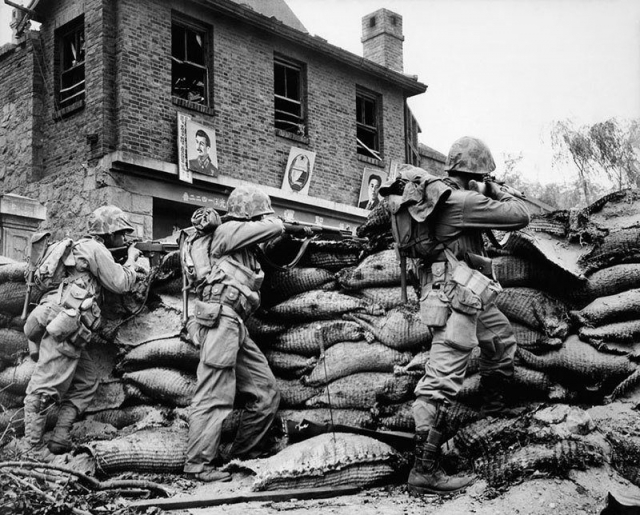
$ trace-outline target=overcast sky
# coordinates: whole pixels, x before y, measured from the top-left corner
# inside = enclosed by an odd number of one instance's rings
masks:
[[[410,105],[422,128],[420,141],[446,154],[453,141],[463,135],[478,136],[489,144],[500,167],[503,153],[524,152],[527,158],[523,165],[528,179],[546,182],[558,177],[551,172],[548,130],[553,121],[569,118],[579,123],[593,123],[613,117],[640,118],[640,0],[286,0],[289,5],[309,31],[355,54],[362,55],[361,17],[384,7],[403,16],[405,73],[416,75],[428,88],[426,93],[410,100]],[[0,3],[0,44],[9,41],[10,7]]]
[[[310,32],[324,37],[332,43],[362,56],[361,18],[383,6],[403,16],[405,74],[414,74],[429,87],[426,93],[408,101],[421,126],[420,141],[446,154],[452,142],[462,135],[478,136],[489,144],[500,167],[502,153],[524,152],[527,178],[547,182],[556,178],[550,168],[549,126],[553,121],[569,118],[579,123],[593,123],[613,117],[640,118],[640,0],[287,0],[290,6]]]

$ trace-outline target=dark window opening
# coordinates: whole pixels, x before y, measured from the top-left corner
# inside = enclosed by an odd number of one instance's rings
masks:
[[[81,21],[75,23],[69,28],[61,32],[59,38],[60,51],[59,64],[59,81],[58,98],[59,110],[85,99],[85,50],[84,23]]]
[[[208,105],[208,70],[206,64],[207,60],[206,33],[202,31],[198,31],[181,25],[172,24],[172,96],[203,105]]]
[[[361,155],[381,160],[380,152],[379,129],[379,102],[377,96],[363,91],[358,91],[356,95],[356,111],[357,133],[357,153]]]
[[[177,234],[180,230],[192,226],[191,217],[197,206],[180,202],[171,201],[162,199],[153,198],[153,216],[152,237],[155,239],[167,238]]]
[[[371,17],[369,21],[369,26],[371,27],[375,27],[376,25],[376,19],[375,17]]]
[[[276,57],[274,61],[274,91],[275,127],[288,132],[302,136],[306,135],[305,111],[304,98],[304,68],[302,65],[295,63]]]

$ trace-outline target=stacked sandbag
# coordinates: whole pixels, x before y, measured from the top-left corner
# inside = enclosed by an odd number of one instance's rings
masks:
[[[395,251],[387,249],[366,255],[366,244],[358,239],[317,243],[309,247],[300,265],[289,270],[267,270],[262,292],[265,309],[248,320],[247,325],[253,338],[263,350],[277,379],[281,395],[281,417],[296,421],[305,419],[319,423],[338,423],[355,426],[374,427],[372,410],[379,402],[388,405],[402,403],[411,396],[418,376],[395,376],[394,370],[409,363],[417,351],[428,347],[431,335],[429,329],[422,324],[417,313],[417,297],[414,290],[409,291],[410,305],[403,305],[400,287],[400,271]]]
[[[18,365],[28,352],[28,344],[22,330],[24,323],[20,316],[23,309],[27,288],[25,277],[27,269],[27,263],[17,261],[2,257],[0,263],[0,370]]]

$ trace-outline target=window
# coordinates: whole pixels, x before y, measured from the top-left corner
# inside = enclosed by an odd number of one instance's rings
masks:
[[[83,18],[67,26],[60,29],[58,38],[59,46],[58,68],[59,72],[58,105],[58,109],[63,109],[72,105],[85,99],[85,50],[84,27]]]
[[[421,131],[416,119],[413,115],[411,110],[405,101],[405,120],[406,152],[406,162],[415,166],[420,166],[420,155],[419,150],[418,135]]]
[[[358,89],[356,93],[356,111],[357,133],[357,154],[371,158],[381,160],[380,152],[379,123],[379,99],[378,95]]]
[[[306,120],[304,96],[304,66],[280,57],[274,57],[274,93],[275,127],[284,131],[301,136],[306,136]]]
[[[172,27],[172,96],[191,102],[205,106],[209,104],[209,88],[207,58],[208,51],[207,46],[206,31],[203,29],[199,30],[185,25],[174,23]]]

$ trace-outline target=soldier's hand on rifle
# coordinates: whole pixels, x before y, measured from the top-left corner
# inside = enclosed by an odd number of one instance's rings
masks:
[[[470,180],[468,184],[468,189],[474,191],[475,191],[486,196],[490,196],[488,194],[488,185],[487,183],[474,180]]]
[[[137,248],[136,247],[134,243],[127,248],[127,263],[134,263],[138,259],[141,254],[141,251]]]

